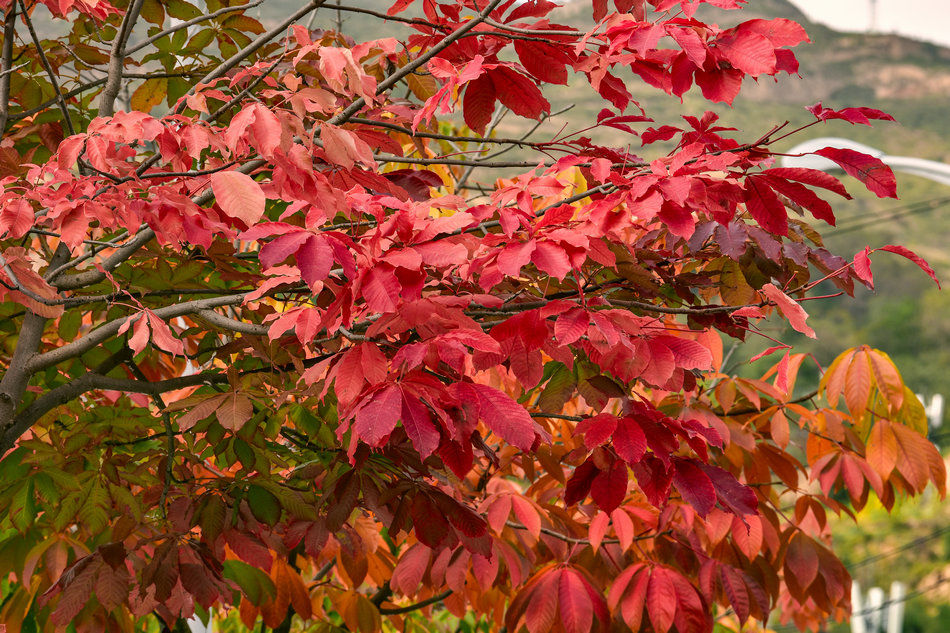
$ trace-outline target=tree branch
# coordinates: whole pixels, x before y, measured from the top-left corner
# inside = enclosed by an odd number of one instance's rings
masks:
[[[210,324],[225,330],[256,336],[266,336],[270,328],[267,326],[243,322],[217,313],[212,310],[197,310],[196,314]]]
[[[0,381],[0,434],[3,438],[3,442],[0,446],[0,455],[3,455],[15,439],[8,445],[7,440],[10,430],[14,425],[14,414],[21,400],[33,372],[29,370],[30,361],[36,356],[48,319],[28,310],[20,327],[18,339],[7,370]],[[61,244],[51,259],[52,266],[68,257],[68,249]]]
[[[112,320],[87,334],[61,347],[33,357],[25,364],[25,370],[31,374],[71,358],[75,358],[117,334],[119,330],[130,318],[135,319],[136,315]],[[164,320],[196,313],[201,310],[230,305],[240,304],[248,293],[196,300],[159,308],[152,311],[154,315]]]
[[[496,7],[501,4],[502,0],[491,0],[485,9],[430,48],[426,52],[391,75],[377,86],[376,94],[380,96],[404,78],[425,64],[443,50],[459,39],[464,34],[485,20]],[[339,125],[347,121],[366,105],[365,98],[359,97],[341,112],[327,121],[333,125]]]
[[[2,50],[0,54],[0,70],[3,74],[0,78],[0,139],[4,134],[8,118],[11,73],[17,4],[11,4],[7,12],[4,24]]]
[[[107,74],[107,80],[100,97],[98,116],[103,117],[111,117],[114,113],[114,106],[122,80],[122,73],[126,56],[125,46],[141,10],[144,0],[133,0],[126,12],[119,29],[113,41]]]
[[[264,0],[256,0],[247,4],[243,4],[234,6],[227,6],[211,13],[198,16],[189,20],[174,25],[151,36],[145,40],[128,48],[125,52],[126,56],[131,55],[145,47],[166,36],[199,23],[210,20],[225,14],[232,12],[245,10],[256,7],[261,4]]]
[[[441,602],[453,594],[453,590],[447,590],[432,597],[409,606],[394,608],[378,608],[381,615],[395,615],[407,613],[424,608],[433,604]]]
[[[199,80],[185,95],[193,95],[199,84],[207,84],[223,76],[229,71],[270,41],[284,32],[290,26],[307,14],[323,5],[326,0],[312,0],[308,4],[299,9],[275,27],[259,36],[242,49],[237,52]],[[179,114],[184,110],[186,101],[181,101],[175,112]]]

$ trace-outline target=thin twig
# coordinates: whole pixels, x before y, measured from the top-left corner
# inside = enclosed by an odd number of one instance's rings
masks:
[[[126,55],[131,55],[145,47],[166,36],[199,23],[210,20],[230,12],[246,10],[257,6],[261,4],[264,0],[256,0],[247,4],[225,7],[211,13],[198,16],[189,20],[174,25],[151,36],[145,40],[129,48],[125,51]]]
[[[414,604],[405,607],[391,608],[379,608],[379,613],[383,615],[395,615],[407,613],[441,602],[454,593],[451,589],[446,591]]]
[[[456,41],[463,35],[486,19],[495,8],[501,4],[502,0],[491,0],[484,10],[451,33],[414,60],[407,64],[378,84],[376,94],[379,95],[383,94],[404,78],[415,71]],[[330,119],[329,123],[333,125],[339,125],[347,121],[366,105],[365,97],[359,97],[341,112]]]
[[[287,28],[304,16],[322,6],[326,0],[313,0],[296,11],[275,27],[259,36],[243,48],[224,61],[203,77],[185,94],[192,96],[200,85],[209,83],[223,76],[229,71],[266,44],[276,37],[285,32]],[[179,115],[186,106],[186,101],[182,99],[175,111]]]
[[[67,104],[65,98],[60,90],[59,83],[55,73],[47,57],[30,18],[23,0],[18,0],[23,19],[29,31],[34,45],[36,49],[41,62],[49,78],[63,116],[66,127],[70,135],[75,135],[75,130],[69,114]]]

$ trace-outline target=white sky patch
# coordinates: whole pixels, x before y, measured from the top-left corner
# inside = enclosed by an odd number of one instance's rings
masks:
[[[950,46],[950,0],[876,0],[876,31],[883,33],[895,33]],[[871,27],[872,0],[789,0],[813,20],[827,25],[837,30],[865,32]]]

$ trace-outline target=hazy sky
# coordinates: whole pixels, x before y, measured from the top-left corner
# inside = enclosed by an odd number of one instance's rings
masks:
[[[950,46],[950,0],[877,0],[877,30],[881,32],[893,32]],[[870,25],[872,0],[790,0],[813,20],[826,24],[838,30],[866,31]],[[751,0],[750,5],[754,4],[756,0]]]

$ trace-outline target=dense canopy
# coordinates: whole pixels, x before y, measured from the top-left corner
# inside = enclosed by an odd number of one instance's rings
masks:
[[[191,616],[219,619],[223,630],[601,632],[622,630],[688,633],[790,621],[803,628],[848,614],[851,578],[828,544],[828,513],[852,513],[874,494],[886,505],[945,481],[943,460],[927,439],[923,409],[885,353],[866,347],[843,351],[813,391],[794,388],[799,367],[812,361],[774,340],[771,369],[759,380],[724,373],[724,349],[765,333],[760,326],[769,316],[813,337],[803,303],[832,284],[843,293],[872,284],[871,255],[879,249],[928,265],[902,246],[885,246],[842,257],[825,249],[818,231],[836,219],[827,197],[850,197],[842,181],[821,171],[775,166],[772,145],[796,130],[731,130],[709,112],[688,113],[676,123],[655,123],[631,96],[634,85],[731,104],[745,81],[798,73],[792,47],[808,38],[794,21],[755,19],[725,29],[701,20],[700,5],[737,10],[742,0],[596,0],[580,14],[545,0],[401,0],[380,10],[313,1],[270,25],[256,20],[257,2],[161,0],[6,0],[0,67],[0,616],[8,631],[104,631],[179,630]],[[877,159],[847,149],[818,150],[879,197],[895,196],[894,174]],[[398,22],[410,36],[363,41],[309,26],[312,12],[356,12],[377,22],[379,35]],[[554,125],[546,94],[567,82],[585,84],[600,110],[595,119]],[[866,124],[891,117],[870,108],[817,106],[812,124]],[[499,135],[501,118],[521,136]]]

